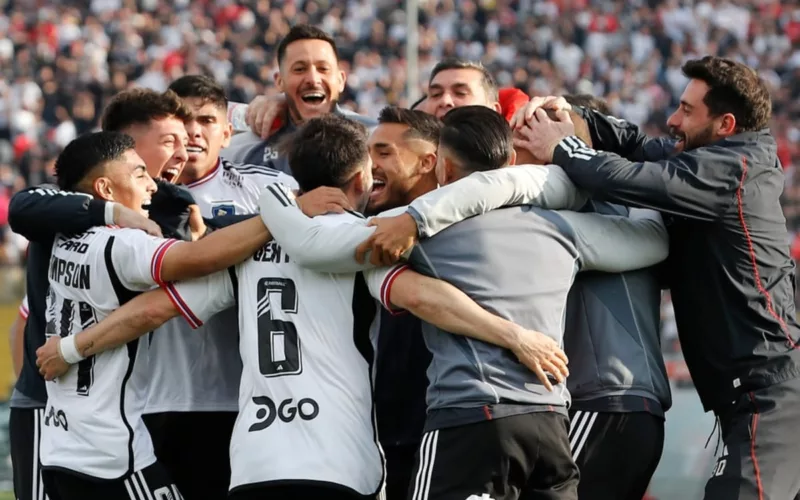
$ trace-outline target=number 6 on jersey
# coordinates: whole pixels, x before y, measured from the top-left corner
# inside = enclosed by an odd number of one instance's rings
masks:
[[[302,373],[302,360],[300,342],[295,325],[291,322],[273,318],[278,306],[283,313],[297,313],[298,299],[295,285],[292,280],[283,278],[264,278],[258,281],[257,290],[259,367],[261,374],[267,377],[271,377],[287,375],[296,375]]]

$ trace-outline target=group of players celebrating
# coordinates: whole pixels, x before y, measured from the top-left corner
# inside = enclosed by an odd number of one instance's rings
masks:
[[[445,60],[433,69],[427,95],[410,109],[386,107],[375,122],[336,106],[346,83],[334,41],[317,27],[295,26],[277,47],[280,99],[255,102],[249,112],[255,131],[233,136],[223,88],[206,76],[182,76],[164,94],[138,88],[117,94],[104,112],[101,131],[74,139],[56,160],[58,188],[38,187],[16,194],[9,211],[12,228],[30,240],[23,367],[12,401],[11,434],[17,499],[364,499],[642,499],[661,456],[670,391],[659,344],[660,290],[671,287],[684,350],[704,406],[719,416],[724,445],[706,490],[706,498],[793,498],[800,491],[790,423],[798,404],[800,361],[795,347],[794,284],[779,201],[782,176],[768,130],[770,97],[755,72],[740,64],[711,56],[683,66],[690,83],[669,123],[675,137],[649,140],[634,125],[609,116],[602,101],[585,95],[532,99],[498,88],[484,67],[467,61]]]

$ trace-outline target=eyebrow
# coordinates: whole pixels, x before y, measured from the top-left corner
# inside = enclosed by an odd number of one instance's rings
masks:
[[[383,149],[391,147],[391,145],[387,143],[376,143],[371,146],[374,148],[379,149]]]
[[[686,101],[685,100],[681,100],[680,103],[682,105],[686,108],[693,109],[693,106]]]
[[[140,170],[146,171],[146,166],[141,164],[140,165],[136,165],[133,170],[133,172],[134,174],[138,172]]]

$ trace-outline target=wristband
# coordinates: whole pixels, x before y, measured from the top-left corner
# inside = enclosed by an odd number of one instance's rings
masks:
[[[115,202],[106,202],[104,216],[106,226],[107,225],[115,225],[114,216],[114,208]]]
[[[69,364],[75,364],[85,359],[85,358],[81,356],[77,348],[76,339],[76,335],[70,335],[61,339],[59,345],[61,355],[65,362]]]

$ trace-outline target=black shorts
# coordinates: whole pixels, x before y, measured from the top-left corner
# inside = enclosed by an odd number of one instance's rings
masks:
[[[123,479],[113,480],[94,479],[61,470],[44,469],[42,475],[48,492],[56,492],[61,500],[178,500],[182,498],[177,487],[170,479],[164,468],[157,462]]]
[[[578,470],[571,456],[568,437],[568,418],[556,413],[540,412],[512,416],[428,432],[423,436],[408,496],[408,500],[462,500],[470,498],[491,498],[495,500],[577,500]]]
[[[230,494],[228,498],[232,500],[334,500],[376,500],[376,496],[366,496],[347,491],[335,486],[292,484],[281,484],[283,485],[259,486],[240,488]]]
[[[382,445],[386,462],[386,473],[385,500],[405,500],[415,468],[415,457],[420,444],[406,444],[402,445]]]
[[[645,412],[618,413],[582,411],[570,411],[570,423],[569,436],[573,457],[580,471],[579,496],[580,500],[641,500],[646,492],[651,478],[660,460],[664,442],[664,419]]]
[[[42,482],[39,454],[39,449],[41,426],[44,412],[43,408],[32,409],[15,408],[11,407],[9,417],[10,453],[12,461],[14,491],[16,500],[42,500],[45,496],[44,486]],[[49,495],[50,500],[57,500],[57,496]]]
[[[800,379],[793,379],[782,383],[744,394],[729,408],[718,414],[722,434],[723,446],[705,489],[705,498],[709,500],[754,500],[775,499],[800,500],[800,435],[797,431],[797,426],[800,421]]]
[[[230,464],[230,441],[237,414],[233,412],[172,412],[144,415],[143,419],[151,436],[156,456],[158,460],[178,486],[185,500],[220,500],[227,498],[231,475]]]

